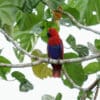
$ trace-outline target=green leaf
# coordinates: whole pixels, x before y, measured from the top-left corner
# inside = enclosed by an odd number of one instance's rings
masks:
[[[47,67],[47,64],[43,63],[41,64],[39,64],[32,67],[32,69],[34,73],[38,78],[43,79],[49,77],[53,76],[52,75],[52,71],[51,68]]]
[[[100,71],[100,62],[92,62],[88,64],[84,69],[85,74],[87,75],[88,74],[92,74],[97,72]]]
[[[19,28],[19,30],[23,31],[31,29],[35,22],[34,21],[34,17],[35,15],[31,13],[26,13],[19,11],[16,16],[17,24],[16,24]]]
[[[32,27],[42,21],[44,17],[44,5],[41,3],[40,2],[36,8],[35,8],[33,13],[25,13],[21,11],[20,10],[17,14],[16,21],[17,19],[17,24],[15,25],[18,25],[19,29],[23,31],[31,29]]]
[[[75,38],[71,35],[70,34],[66,40],[71,46],[72,47],[76,46],[76,42]]]
[[[16,18],[16,14],[17,12],[22,6],[24,2],[24,0],[5,0],[7,1],[3,0],[0,0],[0,18],[2,26],[5,24],[7,25],[11,25],[11,27],[14,23]]]
[[[50,95],[43,95],[42,98],[42,100],[55,100],[55,98]]]
[[[43,31],[41,33],[41,39],[45,42],[47,43],[48,39],[47,34],[47,28],[43,29]]]
[[[74,8],[67,4],[63,4],[65,5],[62,5],[63,10],[66,12],[67,11],[68,12],[78,20],[79,20],[80,16],[80,12],[75,8]],[[63,14],[63,18],[65,18],[70,19],[64,15]]]
[[[77,85],[81,86],[83,83],[86,77],[85,77],[83,68],[82,67],[81,63],[65,63],[64,66],[65,71],[67,72],[69,76]],[[68,59],[69,58],[77,58],[78,56],[76,54],[72,53],[66,53],[64,56],[64,58]],[[68,86],[73,86],[71,84]],[[68,82],[67,81],[67,83],[68,83]],[[70,83],[70,82],[69,81],[69,83]],[[66,83],[66,85],[67,85],[67,84]]]
[[[25,75],[18,71],[14,71],[13,73],[12,71],[12,77],[13,77],[19,81],[20,82],[20,86],[19,87],[21,92],[28,92],[28,91],[33,89],[33,85],[25,78]]]
[[[85,93],[85,91],[84,93],[81,89],[77,98],[79,100],[83,99],[81,98],[84,97]]]
[[[80,57],[87,56],[89,53],[89,51],[87,47],[83,45],[78,44],[77,46],[75,38],[71,35],[70,34],[66,40],[70,45],[74,51],[76,51],[79,55]]]
[[[98,50],[100,50],[100,39],[95,39],[95,45]]]
[[[81,44],[77,45],[73,48],[79,55],[81,57],[87,56],[89,53],[89,51],[87,47],[83,45],[79,45]]]
[[[13,27],[11,25],[5,24],[4,24],[2,28],[9,36],[12,32]]]
[[[15,16],[14,11],[15,12],[14,10],[17,10],[12,6],[8,5],[4,4],[6,5],[1,6],[3,5],[0,5],[0,15],[1,23],[2,27],[4,24],[11,25],[12,25],[15,20],[15,18],[13,17]],[[13,15],[12,17],[13,13],[14,15],[14,16]]]
[[[39,78],[42,79],[49,77],[47,76],[51,77],[52,75],[52,71],[48,66],[47,68],[48,64],[44,63],[40,63],[42,64],[34,65],[32,68],[33,73]],[[41,57],[45,57],[46,55],[47,54],[43,54],[40,50],[36,49],[33,51],[32,50],[32,55],[38,56]],[[32,61],[35,61],[35,59],[32,59]]]
[[[16,33],[15,38],[14,36],[15,40],[17,40],[21,47],[27,51],[30,52],[33,48],[35,45],[37,39],[36,39],[34,34],[33,33],[25,32],[20,33],[22,32],[18,33]]]
[[[25,80],[24,84],[23,81],[20,85],[20,91],[23,92],[28,92],[28,91],[33,89],[33,85],[27,80]]]
[[[55,99],[56,100],[62,100],[62,94],[60,93],[58,93]]]
[[[9,66],[10,67],[0,66],[0,75],[3,79],[7,80],[7,76],[6,78],[7,72],[8,74],[11,70],[11,67]],[[0,63],[10,64],[10,61],[6,58],[2,56],[0,56]]]
[[[82,98],[86,95],[88,96],[86,97],[90,100],[91,100],[93,96],[93,92],[89,90],[90,91],[85,91],[85,92],[81,90],[79,92],[78,98],[77,96],[78,100],[82,100]]]
[[[34,49],[31,54],[39,57],[47,57],[47,54],[43,54],[39,49]],[[34,59],[31,60],[34,61]]]
[[[16,34],[14,37],[14,38],[20,45],[20,46],[28,52],[31,52],[33,49],[36,43],[38,38],[36,38],[34,34],[27,31],[28,32],[18,32],[14,33]],[[15,53],[17,57],[19,60],[19,61],[23,61],[24,57],[24,54],[20,51],[15,48],[14,49]]]
[[[44,18],[45,20],[52,17],[52,15],[50,9],[48,8],[45,12]]]
[[[62,75],[62,80],[64,84],[65,85],[69,87],[69,88],[73,88],[73,84],[67,79],[65,79]]]
[[[86,25],[90,25],[99,24],[100,22],[100,12],[99,14],[100,10],[100,6],[98,5],[100,5],[100,1],[98,0],[93,1],[95,0],[67,0],[69,1],[68,4],[70,6],[73,8],[76,8],[80,13],[80,20],[79,20],[82,24]]]
[[[53,9],[57,9],[58,6],[62,6],[60,5],[64,3],[64,0],[45,0],[45,1],[49,7],[49,8],[55,10]]]
[[[33,55],[37,56],[42,57],[42,52],[38,49],[36,49],[32,51],[32,55]]]
[[[27,13],[31,13],[33,9],[34,8],[38,5],[41,0],[23,0],[25,1],[22,8],[22,11]]]
[[[22,62],[24,60],[25,54],[20,51],[16,48],[13,48],[15,54],[19,61]]]
[[[12,71],[12,76],[18,80],[19,82],[24,83],[25,77],[25,75],[18,71],[14,71],[13,73]]]

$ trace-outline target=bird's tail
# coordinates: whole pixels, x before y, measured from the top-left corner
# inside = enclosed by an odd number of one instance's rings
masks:
[[[53,68],[53,77],[60,77],[61,75],[61,66],[63,65],[57,64],[52,64]]]

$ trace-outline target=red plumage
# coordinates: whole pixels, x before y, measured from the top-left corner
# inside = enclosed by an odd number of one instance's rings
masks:
[[[63,45],[62,40],[61,40],[57,31],[55,28],[49,28],[48,31],[47,36],[48,34],[48,44],[47,49],[48,53],[48,57],[54,59],[63,59]],[[56,77],[60,77],[61,75],[61,66],[63,65],[59,64],[52,64],[53,70],[53,76]]]

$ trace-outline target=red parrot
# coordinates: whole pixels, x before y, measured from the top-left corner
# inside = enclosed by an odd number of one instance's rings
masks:
[[[63,49],[63,45],[62,40],[61,40],[57,31],[55,28],[49,28],[48,31],[47,36],[48,34],[48,43],[47,47],[48,57],[54,59],[63,59],[63,52],[64,54]],[[52,64],[53,70],[53,77],[60,77],[61,75],[61,66],[63,65],[59,64]]]

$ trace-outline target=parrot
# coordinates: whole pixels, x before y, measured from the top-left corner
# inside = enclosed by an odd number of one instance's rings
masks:
[[[63,43],[59,35],[57,30],[54,28],[49,28],[47,34],[48,38],[47,49],[48,57],[54,59],[58,60],[59,59],[63,59],[63,52],[64,54],[63,47]],[[61,75],[61,70],[62,64],[51,64],[53,69],[52,74],[53,77],[60,77]]]

